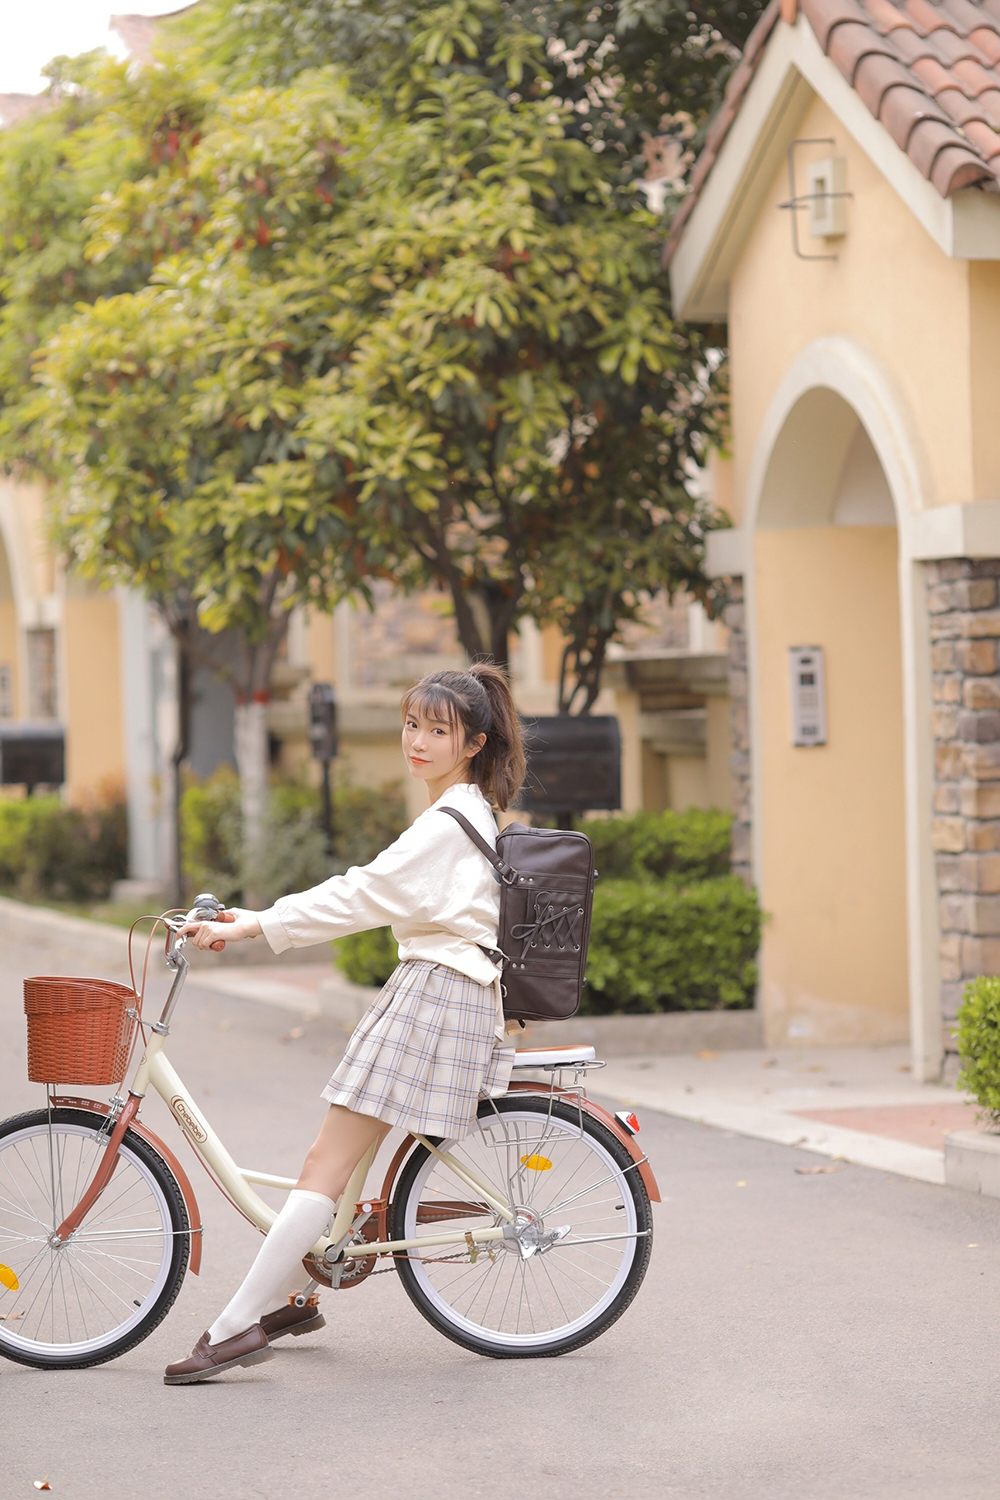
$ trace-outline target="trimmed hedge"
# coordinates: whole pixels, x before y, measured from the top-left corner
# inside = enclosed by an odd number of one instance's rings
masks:
[[[600,878],[596,886],[587,978],[581,1008],[583,1014],[630,1013],[752,1007],[757,980],[757,957],[762,919],[757,895],[730,873],[729,846],[731,817],[716,810],[693,809],[685,813],[642,813],[626,818],[592,819],[584,827],[594,844]],[[338,965],[348,978],[361,984],[382,985],[397,965],[397,948],[388,928],[343,938],[336,944]]]
[[[687,885],[638,881],[602,882],[596,888],[587,975],[581,1011],[588,1014],[631,1013],[752,1007],[757,980],[756,956],[760,940],[761,914],[756,895],[736,876],[728,875]]]
[[[687,883],[730,874],[731,815],[716,809],[693,808],[682,813],[643,811],[629,816],[587,820],[583,826],[594,847],[596,866],[602,880],[679,880]]]
[[[66,806],[55,794],[17,799],[0,797],[0,890],[27,900],[46,898],[83,902],[106,899],[114,881],[127,875],[128,860],[127,809],[121,795],[111,795],[89,807]]]
[[[1000,976],[981,976],[967,985],[957,1015],[956,1039],[963,1067],[957,1081],[958,1087],[971,1093],[994,1129],[1000,1129]]]

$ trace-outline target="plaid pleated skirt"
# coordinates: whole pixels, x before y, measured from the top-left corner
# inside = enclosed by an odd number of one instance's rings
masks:
[[[460,1139],[473,1128],[480,1099],[506,1093],[515,1050],[496,1037],[497,1003],[495,986],[483,986],[448,966],[413,959],[399,965],[355,1028],[343,1058],[321,1095],[325,1100],[409,1131]]]

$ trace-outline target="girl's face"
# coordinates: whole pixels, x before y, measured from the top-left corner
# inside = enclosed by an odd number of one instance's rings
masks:
[[[470,762],[485,742],[486,736],[482,735],[467,743],[464,728],[458,723],[452,724],[437,715],[436,711],[415,706],[405,712],[402,733],[402,749],[410,774],[417,779],[424,781],[435,798],[449,785],[471,779]]]

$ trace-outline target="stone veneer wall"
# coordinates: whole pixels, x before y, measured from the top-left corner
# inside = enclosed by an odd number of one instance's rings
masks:
[[[751,826],[751,779],[749,729],[747,647],[743,579],[735,576],[727,583],[727,601],[721,618],[728,631],[728,670],[732,748],[730,763],[734,782],[734,821],[732,833],[732,849],[733,869],[748,885],[752,885]]]
[[[932,650],[933,698],[932,726],[935,750],[933,845],[935,851],[939,908],[942,1011],[947,1035],[966,982],[979,974],[1000,974],[1000,591],[1000,559],[959,559],[929,563],[926,569]]]

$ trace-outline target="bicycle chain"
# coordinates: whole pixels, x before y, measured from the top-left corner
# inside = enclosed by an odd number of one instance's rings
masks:
[[[422,1260],[422,1264],[429,1265],[468,1260],[468,1252],[464,1251],[458,1254]],[[387,1267],[373,1270],[368,1273],[369,1277],[381,1274],[390,1274],[396,1270],[395,1261],[410,1258],[406,1256],[396,1256],[391,1257],[393,1264]],[[495,1262],[495,1255],[489,1255],[491,1262]]]

